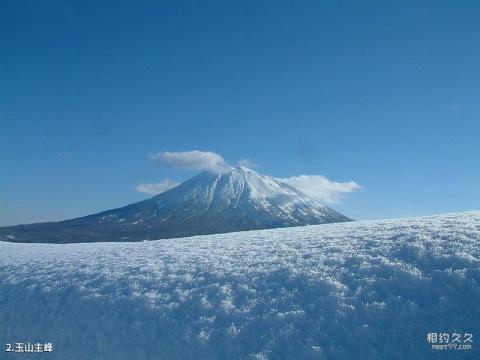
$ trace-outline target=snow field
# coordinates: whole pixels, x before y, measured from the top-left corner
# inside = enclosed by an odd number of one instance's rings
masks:
[[[2,343],[49,341],[55,346],[52,353],[33,356],[52,359],[371,359],[480,359],[480,211],[410,219],[370,221],[244,232],[135,243],[49,244],[19,244],[0,242],[0,339]],[[429,332],[474,333],[473,349],[464,351],[434,351],[425,339]],[[2,352],[0,358],[12,359],[23,355]]]

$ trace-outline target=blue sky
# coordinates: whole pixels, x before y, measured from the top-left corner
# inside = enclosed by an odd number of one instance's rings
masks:
[[[196,171],[176,169],[151,161],[149,154],[167,151],[203,150],[218,153],[230,164],[244,157],[255,163],[259,172],[282,178],[304,174],[321,175],[338,182],[354,181],[363,187],[332,206],[351,218],[362,219],[407,216],[479,209],[480,191],[479,148],[480,120],[480,3],[474,1],[145,1],[4,1],[0,6],[0,160],[3,168],[0,178],[0,225],[71,218],[145,199],[146,195],[134,190],[137,184],[185,180]]]

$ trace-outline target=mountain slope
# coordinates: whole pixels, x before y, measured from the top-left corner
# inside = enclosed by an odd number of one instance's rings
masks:
[[[106,211],[96,214],[59,222],[24,225],[0,228],[0,240],[20,242],[55,242],[140,241],[146,239],[155,239],[259,229],[349,221],[349,219],[311,198],[287,184],[244,167],[236,167],[225,173],[217,174],[204,172],[172,189],[149,199],[120,208]]]

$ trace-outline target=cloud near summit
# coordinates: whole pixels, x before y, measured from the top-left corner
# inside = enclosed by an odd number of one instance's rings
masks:
[[[317,200],[330,204],[337,203],[348,193],[352,192],[361,188],[361,186],[354,181],[344,182],[336,182],[330,180],[324,176],[318,175],[301,175],[287,178],[278,179],[297,189],[309,196]]]
[[[165,179],[164,181],[157,183],[146,183],[137,185],[135,188],[138,192],[144,193],[150,195],[156,195],[162,193],[171,189],[179,185],[179,183],[171,180],[169,179]]]
[[[332,204],[337,203],[346,195],[361,188],[359,184],[354,181],[344,182],[338,182],[330,180],[326,177],[321,175],[301,175],[287,178],[279,178],[277,179],[301,191],[310,197],[325,203]],[[159,164],[173,167],[179,169],[185,169],[203,171],[208,171],[214,173],[223,173],[227,172],[232,168],[220,154],[209,151],[191,150],[193,151],[175,152],[161,152],[150,154],[150,158],[155,162]],[[177,185],[177,183],[168,179],[160,183],[141,184],[136,187],[137,191],[152,195],[163,192]],[[236,164],[251,167],[255,166],[249,159],[240,159]]]
[[[149,155],[157,163],[174,167],[176,168],[180,168],[193,170],[208,171],[216,173],[222,173],[228,171],[230,167],[220,154],[214,152],[194,150],[193,151],[177,152],[160,152]]]

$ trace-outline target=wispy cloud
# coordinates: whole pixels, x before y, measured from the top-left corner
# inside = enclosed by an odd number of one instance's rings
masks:
[[[235,163],[239,166],[243,166],[249,168],[254,168],[258,166],[258,165],[254,163],[249,159],[245,158],[241,158]]]
[[[361,188],[361,186],[354,181],[344,182],[336,182],[330,180],[324,176],[318,175],[301,175],[288,178],[278,179],[301,191],[307,195],[317,200],[330,204],[339,202],[345,195]]]
[[[194,150],[193,151],[177,152],[162,152],[151,154],[151,158],[156,162],[165,165],[186,169],[208,171],[216,173],[222,173],[227,171],[231,168],[225,161],[222,156],[215,152]]]
[[[152,183],[140,184],[135,187],[135,189],[139,192],[144,193],[150,195],[156,195],[162,193],[175,187],[179,185],[180,184],[176,182],[169,179],[165,179],[164,181],[157,183]]]

